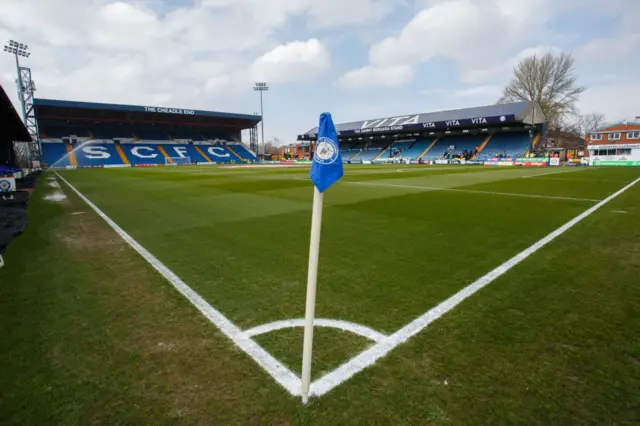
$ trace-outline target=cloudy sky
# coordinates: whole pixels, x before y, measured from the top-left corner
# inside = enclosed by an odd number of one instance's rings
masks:
[[[562,50],[573,53],[581,83],[588,88],[578,104],[582,112],[603,112],[610,121],[640,116],[640,0],[120,0],[0,0],[0,41],[14,39],[29,44],[33,56],[27,60],[38,88],[37,97],[71,100],[122,103],[252,113],[259,111],[259,98],[252,88],[254,81],[267,81],[271,87],[265,98],[265,131],[267,139],[277,137],[288,142],[315,125],[320,111],[331,111],[338,122],[495,103],[517,59],[537,51]],[[0,57],[0,81],[15,102],[15,67],[12,56],[3,53]]]

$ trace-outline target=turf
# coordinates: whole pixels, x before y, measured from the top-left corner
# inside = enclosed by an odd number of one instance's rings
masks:
[[[305,408],[205,320],[67,188],[68,201],[56,205],[41,199],[48,189],[42,184],[29,208],[31,223],[27,233],[12,246],[0,275],[1,315],[5,336],[0,357],[4,371],[0,391],[0,416],[8,423],[72,423],[87,419],[96,423],[333,424],[489,424],[494,423],[631,424],[640,419],[640,349],[635,338],[640,330],[638,275],[640,271],[640,185],[632,188],[378,362]],[[551,175],[552,169],[495,169],[480,167],[364,166],[347,168],[345,178],[326,193],[316,316],[346,320],[389,334],[639,176],[638,169],[574,169]],[[202,167],[67,171],[63,176],[202,296],[242,329],[303,316],[312,190],[305,169],[233,170]],[[314,377],[320,377],[371,344],[364,338],[337,330],[319,329],[316,334]],[[296,372],[300,370],[301,329],[287,329],[255,337],[257,342]]]

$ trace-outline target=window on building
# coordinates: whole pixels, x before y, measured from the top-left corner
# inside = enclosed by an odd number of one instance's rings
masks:
[[[608,135],[608,139],[612,141],[616,140],[620,140],[621,136],[621,133],[611,133]]]
[[[616,154],[617,155],[629,155],[631,154],[631,150],[630,148],[627,148],[623,149],[617,149]]]
[[[602,134],[593,133],[592,135],[591,133],[591,140],[594,141],[598,140],[602,140]]]
[[[635,131],[633,132],[628,132],[627,134],[627,138],[630,139],[640,139],[640,131]]]
[[[616,149],[599,149],[601,150],[596,150],[594,151],[594,155],[601,156],[609,156],[616,155]]]

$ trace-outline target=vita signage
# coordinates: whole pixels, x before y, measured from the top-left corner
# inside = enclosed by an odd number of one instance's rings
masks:
[[[461,128],[508,123],[515,121],[515,115],[506,115],[477,117],[461,119],[454,119],[442,121],[433,121],[428,119],[434,116],[430,114],[413,115],[399,116],[372,120],[368,120],[338,125],[338,135],[342,136],[389,132],[392,131],[418,131]],[[315,131],[298,137],[300,139],[310,139],[314,135]]]
[[[471,126],[502,123],[515,120],[513,116],[480,117],[465,119],[441,121],[431,121],[421,122],[420,114],[412,116],[404,116],[373,120],[367,120],[360,123],[354,123],[357,127],[353,129],[346,129],[338,131],[339,135],[362,134],[394,131],[417,130],[431,130]]]

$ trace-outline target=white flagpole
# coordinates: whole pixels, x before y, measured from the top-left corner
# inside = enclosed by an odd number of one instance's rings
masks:
[[[317,277],[320,237],[321,231],[323,200],[323,194],[314,185],[314,194],[310,246],[307,288],[305,321],[301,388],[302,401],[305,405],[308,401],[311,375],[312,353],[315,307]]]

